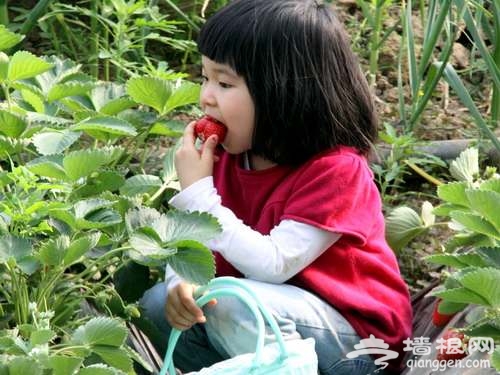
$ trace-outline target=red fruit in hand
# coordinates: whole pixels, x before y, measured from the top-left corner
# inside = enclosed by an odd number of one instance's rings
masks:
[[[208,116],[205,116],[198,120],[195,124],[194,130],[197,137],[203,141],[207,139],[212,135],[217,135],[219,143],[223,142],[227,132],[227,128],[223,124],[212,118]]]
[[[465,348],[467,340],[465,338],[464,333],[460,332],[455,329],[449,329],[442,335],[442,340],[437,340],[442,344],[437,346],[438,352],[436,359],[440,361],[443,360],[447,361],[450,360],[458,360],[463,358],[467,356]]]
[[[444,314],[439,312],[439,306],[442,300],[441,299],[437,299],[435,303],[432,318],[433,323],[435,326],[442,327],[446,325],[453,317],[456,314]]]

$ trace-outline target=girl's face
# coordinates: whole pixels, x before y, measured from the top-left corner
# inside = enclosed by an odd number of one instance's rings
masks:
[[[226,64],[220,64],[202,55],[202,74],[203,80],[200,97],[200,104],[202,109],[206,114],[223,123],[228,129],[226,137],[222,145],[227,152],[233,154],[238,154],[250,150],[252,143],[252,138],[254,127],[255,111],[254,104],[244,79]]]

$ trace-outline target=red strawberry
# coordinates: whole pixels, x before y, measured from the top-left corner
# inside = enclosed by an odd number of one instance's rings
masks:
[[[439,312],[439,306],[442,300],[441,299],[437,299],[435,303],[432,318],[433,323],[435,326],[442,327],[446,325],[453,317],[456,314],[444,314]]]
[[[458,360],[463,358],[467,356],[466,350],[466,343],[467,341],[464,335],[464,333],[460,332],[455,329],[449,329],[444,332],[442,339],[437,342],[442,341],[441,345],[438,345],[438,353],[436,359],[440,361],[443,360],[447,361],[450,360]]]
[[[225,137],[227,132],[227,128],[223,124],[212,118],[208,116],[205,116],[196,122],[194,130],[197,137],[203,141],[204,141],[214,134],[217,135],[219,143],[223,141]]]

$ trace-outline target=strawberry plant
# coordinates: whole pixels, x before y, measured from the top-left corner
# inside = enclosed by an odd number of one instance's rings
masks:
[[[135,303],[142,290],[125,298],[118,292],[124,285],[140,285],[137,274],[125,272],[132,263],[152,271],[142,280],[144,289],[155,280],[156,269],[168,263],[184,278],[202,284],[214,277],[214,262],[211,251],[202,244],[221,230],[219,224],[207,214],[170,211],[162,204],[165,193],[176,186],[172,147],[165,154],[160,175],[147,174],[142,167],[147,154],[147,142],[156,137],[181,135],[183,124],[172,120],[173,111],[197,101],[200,86],[189,82],[149,76],[131,78],[125,85],[96,81],[82,72],[80,65],[54,57],[38,57],[25,51],[19,51],[10,56],[4,53],[0,58],[0,83],[6,100],[0,104],[0,301],[0,371],[11,373],[110,374],[133,373],[132,360],[149,367],[125,344],[126,330],[123,319],[137,318],[140,313]],[[9,48],[23,38],[0,27],[0,48]],[[89,304],[103,316],[94,319],[88,308]]]
[[[450,165],[450,174],[457,180],[438,186],[437,195],[444,202],[432,210],[434,215],[448,218],[445,223],[456,232],[443,247],[443,251],[426,257],[428,261],[448,268],[443,271],[444,283],[434,290],[433,294],[442,300],[439,304],[439,313],[449,315],[461,311],[470,304],[479,306],[472,320],[463,332],[470,337],[480,336],[493,338],[497,344],[500,340],[500,292],[498,288],[500,281],[500,195],[500,176],[493,167],[487,167],[484,171],[480,170],[478,159],[478,149],[470,148],[461,153]],[[426,223],[411,208],[405,207],[404,210],[400,209],[388,217],[387,224],[390,243],[403,246],[433,225],[440,225],[444,223],[436,223],[433,218]],[[496,369],[500,369],[500,351],[498,347],[492,354],[492,363]]]

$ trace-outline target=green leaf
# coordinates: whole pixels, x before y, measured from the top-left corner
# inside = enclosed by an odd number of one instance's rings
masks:
[[[487,305],[496,308],[500,307],[500,288],[498,287],[500,284],[500,270],[493,268],[482,268],[473,272],[469,272],[460,279],[461,284],[465,287],[481,296],[485,300]]]
[[[111,100],[104,105],[102,107],[99,112],[105,115],[107,115],[111,116],[116,115],[125,110],[133,107],[137,105],[136,104],[135,102],[128,98],[119,98]]]
[[[463,310],[468,306],[468,304],[452,302],[443,300],[441,300],[438,306],[438,311],[442,314],[447,314],[449,315],[454,314]]]
[[[81,134],[80,132],[76,132],[68,130],[55,130],[51,129],[38,133],[32,137],[32,141],[35,146],[40,154],[44,155],[48,155],[57,154],[61,153],[68,148],[78,140]]]
[[[35,375],[42,375],[43,371],[42,372],[42,367],[38,364],[36,360],[27,356],[21,357],[15,357],[9,360],[8,364],[9,370],[9,375],[28,375],[26,374]]]
[[[427,228],[425,227],[421,218],[413,209],[404,206],[394,209],[386,218],[386,238],[392,249],[396,252],[400,250],[416,237],[426,231]]]
[[[500,193],[500,178],[494,178],[485,181],[482,183],[481,184],[479,188],[484,191],[485,190],[489,191],[493,191],[497,193]]]
[[[32,112],[28,112],[26,116],[28,121],[32,123],[38,124],[42,124],[52,126],[62,126],[60,127],[66,126],[73,123],[72,121],[61,117],[53,116],[41,113]]]
[[[109,104],[112,108],[116,104],[111,104],[115,101],[118,100],[126,95],[125,86],[111,82],[102,82],[97,86],[90,92],[88,96],[91,102],[93,109],[99,113],[111,115],[115,113],[106,113],[110,109],[105,109]]]
[[[487,305],[487,301],[483,298],[481,294],[478,294],[466,288],[462,287],[462,288],[447,289],[447,290],[435,292],[432,294],[435,296],[451,302],[472,304]]]
[[[469,204],[465,191],[470,185],[466,182],[453,182],[447,184],[438,186],[437,191],[438,197],[442,199],[447,202],[457,205],[462,206],[468,206]]]
[[[471,183],[478,177],[479,173],[478,149],[474,148],[467,148],[466,150],[462,151],[458,157],[453,161],[451,162],[450,169],[450,173],[456,180]]]
[[[202,285],[206,284],[215,277],[215,263],[213,254],[208,248],[195,241],[181,241],[176,244],[178,249],[177,253],[172,257],[167,260],[174,270],[184,279],[190,282]]]
[[[42,244],[38,252],[38,259],[45,265],[53,266],[57,266],[61,264],[66,254],[70,241],[69,236],[63,235],[56,238],[52,238]]]
[[[494,351],[491,356],[491,365],[498,371],[500,371],[500,346],[498,346]]]
[[[457,268],[462,268],[470,266],[482,267],[486,267],[486,264],[481,256],[477,254],[471,253],[469,254],[436,254],[425,257],[426,260],[432,263],[437,264],[449,266]]]
[[[500,247],[483,247],[476,250],[478,254],[479,255],[484,259],[486,263],[488,263],[491,267],[495,267],[500,269]]]
[[[93,172],[97,171],[101,166],[111,163],[121,156],[121,149],[115,148],[100,148],[102,149],[84,150],[80,150],[71,152],[66,155],[63,160],[63,165],[67,175],[73,180],[75,181],[82,177],[87,177]]]
[[[79,371],[76,375],[124,375],[126,374],[122,372],[107,366],[103,364],[94,364],[81,369]]]
[[[48,93],[47,98],[48,101],[51,102],[67,97],[79,95],[83,95],[90,91],[94,86],[94,82],[73,82],[69,82],[56,84],[51,87]]]
[[[96,195],[106,191],[110,191],[111,192],[116,191],[125,183],[125,179],[122,174],[116,171],[109,171],[105,170],[97,172],[96,171],[97,175],[93,174],[87,178],[87,180],[85,184],[73,190],[72,195],[83,198]]]
[[[162,184],[161,178],[153,175],[136,175],[131,177],[126,180],[124,185],[120,189],[120,194],[132,197],[136,195],[143,194],[152,194],[160,188]]]
[[[9,259],[13,259],[18,262],[32,254],[32,246],[29,240],[27,239],[16,237],[9,235],[5,235],[0,237],[0,263],[5,263],[9,261]]]
[[[164,216],[152,223],[152,227],[156,230],[162,241],[166,243],[173,243],[184,240],[193,240],[204,243],[210,240],[222,231],[221,227],[216,218],[207,213],[201,212],[186,212],[171,209]]]
[[[115,211],[107,207],[114,205],[114,202],[97,198],[92,198],[77,202],[74,206],[75,217],[78,228],[83,229],[93,229],[102,228],[116,224],[121,223],[122,219],[120,215]]]
[[[34,77],[52,68],[53,65],[40,58],[35,56],[31,53],[26,51],[18,51],[12,56],[10,60],[8,72],[7,77],[10,81],[14,81]]]
[[[63,166],[63,155],[51,155],[37,158],[31,161],[26,165],[29,170],[37,175],[61,180],[66,180],[67,176]]]
[[[165,114],[168,113],[174,109],[183,106],[196,103],[199,101],[200,89],[200,85],[189,81],[183,81],[179,87],[175,88],[171,95],[166,102],[166,106],[163,113]]]
[[[93,347],[93,352],[95,353],[104,360],[104,362],[111,366],[119,369],[129,374],[132,369],[132,360],[129,358],[127,353],[124,349],[120,348],[99,345]]]
[[[164,111],[168,100],[172,92],[172,88],[169,81],[159,78],[146,76],[144,77],[130,78],[127,83],[127,92],[135,102],[152,107],[161,115],[165,113]]]
[[[72,357],[60,355],[53,355],[49,357],[49,366],[53,371],[53,375],[65,375],[74,374],[76,370],[80,367],[83,362],[83,358],[76,357]]]
[[[138,134],[135,127],[126,121],[118,118],[112,117],[100,116],[86,119],[72,126],[72,130],[93,131],[99,131],[111,134],[119,135],[123,135],[134,136]]]
[[[119,347],[123,345],[127,336],[127,330],[124,324],[120,320],[104,317],[93,318],[84,325],[80,327],[73,333],[72,340],[73,343],[87,346],[93,350],[95,346],[103,345],[107,345],[111,347]]]
[[[479,215],[467,212],[459,211],[454,211],[450,213],[451,218],[465,227],[470,231],[479,233],[496,238],[496,239],[500,239],[500,233],[495,228],[492,224]]]
[[[28,125],[26,121],[22,118],[12,113],[5,110],[0,110],[0,132],[4,134],[9,137],[16,138],[20,136],[24,131]]]
[[[14,33],[7,29],[5,25],[0,25],[0,51],[2,51],[7,50],[21,42],[24,38],[24,36],[20,34]]]
[[[497,232],[500,232],[500,193],[492,191],[485,191],[477,189],[472,190],[467,190],[466,193],[470,203],[474,210],[478,212],[486,219],[496,228]]]
[[[42,113],[46,112],[46,107],[44,101],[44,99],[42,93],[40,93],[30,90],[25,89],[21,89],[21,95],[24,100],[37,112]]]
[[[50,329],[38,329],[34,331],[33,331],[30,336],[30,344],[33,346],[41,345],[49,343],[55,336],[56,338],[56,333]]]
[[[63,265],[68,266],[76,262],[86,253],[97,246],[101,235],[98,231],[79,238],[71,242],[67,249],[66,253],[63,260]]]
[[[153,258],[156,260],[164,260],[177,252],[176,248],[163,247],[157,236],[152,233],[144,233],[144,231],[139,231],[130,236],[129,243],[133,250],[129,251],[130,258],[141,264],[149,265],[148,258]]]
[[[163,121],[159,121],[154,124],[151,128],[149,132],[150,134],[154,134],[159,135],[170,137],[174,137],[178,138],[178,137],[182,136],[185,127],[185,123],[181,121],[175,120],[165,120]]]

